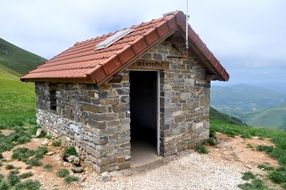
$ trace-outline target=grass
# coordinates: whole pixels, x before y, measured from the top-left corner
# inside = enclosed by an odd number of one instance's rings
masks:
[[[256,179],[256,176],[251,172],[246,172],[244,173],[243,174],[242,179],[245,180]]]
[[[69,174],[69,170],[64,168],[62,168],[57,171],[57,175],[58,177],[63,178],[67,177]]]
[[[259,168],[265,171],[272,171],[274,169],[271,165],[264,163],[259,165],[258,164],[258,168]]]
[[[264,128],[254,128],[247,126],[243,125],[239,125],[226,122],[224,120],[216,119],[215,119],[210,121],[211,126],[211,130],[215,132],[219,132],[230,136],[232,137],[236,136],[240,136],[246,138],[250,138],[254,136],[257,136],[263,138],[267,138],[282,137],[283,139],[286,138],[286,132],[281,131],[279,130]]]
[[[9,176],[8,174],[6,181],[1,173],[0,176],[0,189],[3,190],[39,190],[41,185],[40,184],[38,181],[32,180],[28,180],[22,181],[22,179],[25,179],[30,177],[34,174],[31,172],[27,172],[19,175],[18,176],[19,172],[18,170],[13,170],[9,172]]]
[[[208,152],[208,151],[203,144],[199,144],[195,147],[195,151],[201,154],[207,154]]]
[[[36,149],[37,150],[32,150],[24,147],[20,147],[13,150],[12,157],[14,159],[18,159],[16,160],[22,161],[31,166],[40,166],[42,165],[41,161],[40,161],[43,157],[48,151],[47,147],[46,146],[42,146]]]
[[[30,141],[31,137],[34,132],[34,128],[32,127],[14,127],[14,132],[7,136],[0,134],[0,153],[3,153],[4,151],[11,150],[14,146],[25,143]],[[1,118],[0,121],[1,123]]]
[[[79,181],[79,177],[75,176],[66,176],[64,179],[65,183],[70,184],[73,182],[75,182]]]
[[[53,168],[52,165],[48,164],[44,165],[43,168],[47,171],[52,171]]]
[[[238,185],[239,188],[243,190],[269,190],[269,188],[264,184],[262,180],[258,179],[256,179],[250,182]]]
[[[52,144],[54,147],[59,147],[61,145],[61,141],[59,140],[54,140],[53,139]]]
[[[215,139],[217,138],[211,137],[205,142],[211,146],[216,146],[217,144],[217,140]]]
[[[211,120],[211,130],[214,132],[218,132],[226,134],[233,137],[236,136],[240,136],[246,138],[250,138],[256,136],[262,138],[270,138],[274,145],[275,146],[256,146],[256,150],[265,152],[278,161],[280,167],[276,168],[268,167],[265,165],[260,165],[260,168],[264,168],[267,172],[267,177],[274,183],[279,184],[283,187],[286,187],[286,132],[278,130],[273,129],[261,128],[252,128],[244,125],[240,125],[229,123],[219,119],[214,119],[216,120]],[[245,189],[267,189],[264,184],[260,183],[258,178],[250,183],[243,184],[240,188]]]
[[[14,186],[15,185],[21,181],[21,179],[17,174],[13,173],[10,172],[7,178],[7,180],[10,185],[10,186]]]
[[[17,145],[29,142],[36,130],[35,123],[35,97],[34,84],[30,83],[24,83],[19,80],[20,73],[26,72],[36,65],[43,61],[43,59],[37,56],[23,50],[1,39],[0,40],[0,108],[0,129],[12,129],[14,132],[6,136],[0,133],[0,158],[3,162],[2,153],[12,149]],[[33,174],[29,172],[19,175],[19,171],[14,169],[12,165],[8,165],[7,168],[11,170],[6,179],[0,174],[0,190],[11,190],[9,189],[17,190],[36,190],[40,189],[40,182],[29,180],[21,181],[21,179],[30,177]],[[36,161],[39,161],[46,151],[45,148],[41,148],[35,151],[32,151],[28,149],[15,149],[13,152],[15,158],[31,162],[30,164],[35,165]]]
[[[3,190],[10,190],[10,185],[5,181],[1,181],[0,184],[0,189]]]
[[[35,125],[35,99],[34,84],[28,83],[24,83],[19,80],[19,77],[12,74],[6,71],[0,67],[0,103],[1,107],[0,112],[0,129],[17,127],[18,126]]]
[[[62,168],[57,171],[57,176],[61,178],[64,178],[64,182],[68,184],[79,181],[79,177],[75,176],[68,175],[70,174],[69,170],[65,168]]]
[[[16,185],[14,189],[17,190],[39,190],[41,186],[39,182],[34,180],[27,180],[23,182],[21,182],[17,184]]]
[[[28,178],[34,175],[33,174],[32,172],[25,172],[27,173],[23,173],[18,176],[22,179]]]

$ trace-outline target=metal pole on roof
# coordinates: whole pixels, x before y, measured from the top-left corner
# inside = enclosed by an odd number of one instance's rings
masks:
[[[189,17],[188,10],[188,0],[186,0],[186,38],[185,36],[186,40],[186,45],[185,43],[186,46],[187,51],[189,49],[188,36],[188,21]]]

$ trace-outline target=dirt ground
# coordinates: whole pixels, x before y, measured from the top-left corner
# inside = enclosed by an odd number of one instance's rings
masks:
[[[37,180],[42,184],[41,189],[75,189],[73,190],[83,189],[173,189],[237,189],[237,185],[244,182],[241,179],[241,173],[247,171],[251,171],[258,174],[263,174],[262,170],[258,169],[258,165],[264,163],[268,163],[273,166],[278,166],[277,162],[264,153],[255,151],[255,147],[259,145],[274,145],[267,139],[258,139],[260,138],[245,139],[238,137],[232,138],[222,134],[217,134],[218,144],[216,147],[210,146],[206,147],[210,153],[201,155],[191,150],[185,151],[177,155],[166,157],[146,166],[115,172],[109,173],[107,182],[101,182],[101,177],[86,166],[84,174],[76,174],[80,178],[80,182],[75,183],[68,185],[64,182],[62,178],[57,177],[56,172],[63,167],[71,169],[71,164],[62,161],[62,148],[58,147],[53,147],[51,143],[48,139],[38,138],[33,138],[30,142],[20,146],[35,149],[42,145],[47,145],[49,150],[48,154],[42,159],[43,165],[48,164],[52,165],[52,171],[47,171],[41,166],[28,169],[25,163],[11,159],[12,151],[3,152],[3,157],[7,160],[0,169],[0,173],[6,176],[9,172],[4,165],[11,164],[19,168],[20,174],[31,171],[34,175],[30,178]]]
[[[233,138],[223,134],[217,133],[216,135],[218,142],[217,147],[208,146],[209,153],[207,156],[215,160],[229,162],[242,167],[256,171],[258,165],[263,163],[267,163],[273,166],[278,166],[278,162],[273,159],[263,152],[260,152],[255,150],[258,145],[275,146],[269,139],[261,139],[256,137],[249,139],[245,139],[238,137]]]
[[[12,151],[7,151],[2,154],[6,161],[3,163],[3,167],[1,167],[0,172],[2,175],[7,176],[10,171],[5,168],[5,165],[10,164],[14,166],[20,170],[20,174],[28,172],[32,172],[33,176],[28,179],[38,180],[41,184],[41,189],[45,190],[56,189],[72,189],[76,190],[80,189],[80,183],[69,184],[71,185],[66,184],[62,178],[57,177],[56,172],[61,168],[66,168],[71,169],[71,164],[62,161],[62,148],[58,147],[53,147],[48,139],[40,138],[33,138],[31,141],[25,144],[16,146],[15,148],[20,147],[24,147],[35,150],[40,146],[44,145],[48,145],[49,152],[44,157],[42,160],[43,166],[48,164],[52,165],[52,170],[50,171],[45,170],[42,166],[38,167],[34,167],[30,169],[27,168],[28,165],[26,163],[19,161],[11,159]],[[83,178],[85,174],[81,174],[79,177]]]

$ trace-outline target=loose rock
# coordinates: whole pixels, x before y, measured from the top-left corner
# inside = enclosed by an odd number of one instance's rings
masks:
[[[75,173],[82,173],[84,171],[82,167],[73,167],[71,170]]]
[[[43,129],[42,128],[38,128],[36,132],[35,138],[36,137],[37,138],[41,136],[43,132]]]
[[[73,164],[77,166],[80,165],[80,161],[79,157],[75,157],[72,162]]]
[[[51,156],[55,154],[55,152],[51,151],[52,152],[49,152],[45,155]]]
[[[108,172],[105,172],[101,174],[100,177],[100,181],[102,182],[106,182],[110,181],[110,176]]]

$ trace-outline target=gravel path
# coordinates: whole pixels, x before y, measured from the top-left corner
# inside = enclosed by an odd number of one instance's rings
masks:
[[[172,156],[164,159],[160,162],[146,168],[133,169],[111,173],[110,181],[106,182],[100,182],[98,174],[94,174],[88,177],[86,181],[81,185],[85,189],[93,190],[120,189],[135,189],[154,190],[152,189],[161,190],[175,189],[178,190],[188,189],[193,190],[231,190],[240,189],[236,186],[244,182],[241,179],[241,172],[244,172],[243,169],[226,162],[215,161],[209,155],[201,155],[192,151],[188,151],[178,156]]]

